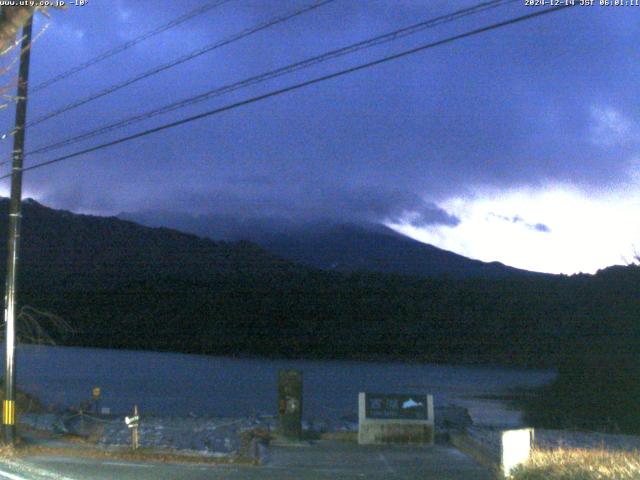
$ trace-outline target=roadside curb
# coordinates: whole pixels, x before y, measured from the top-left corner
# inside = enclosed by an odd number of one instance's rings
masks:
[[[70,441],[62,439],[60,435],[56,435],[55,438],[41,438],[35,441],[33,435],[19,437],[21,438],[20,446],[15,452],[16,457],[21,457],[31,455],[58,456],[68,456],[109,460],[157,462],[162,463],[191,464],[257,464],[260,457],[252,455],[252,450],[241,452],[235,455],[224,456],[202,455],[197,452],[190,452],[158,448],[142,448],[135,450],[125,446],[107,447],[91,443]],[[256,444],[255,451],[260,452],[259,448]]]
[[[510,478],[514,468],[528,461],[534,444],[534,428],[520,428],[518,429],[496,430],[485,432],[477,438],[473,438],[478,432],[472,433],[468,431],[463,434],[451,434],[451,443],[461,451],[466,453],[482,465],[491,469],[496,478]]]
[[[496,479],[504,478],[500,473],[501,460],[500,460],[499,456],[492,452],[486,447],[465,433],[450,432],[449,437],[449,441],[453,446],[462,452],[470,456],[480,464],[485,467],[490,469]]]

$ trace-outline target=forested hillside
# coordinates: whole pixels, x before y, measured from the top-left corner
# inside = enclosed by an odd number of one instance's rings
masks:
[[[169,350],[213,354],[249,354],[293,357],[399,357],[432,361],[494,362],[533,365],[556,364],[560,355],[587,350],[618,353],[630,350],[638,339],[640,271],[635,266],[611,268],[596,275],[450,280],[372,273],[342,273],[321,271],[280,260],[252,244],[215,242],[166,229],[148,228],[114,218],[93,217],[50,209],[30,200],[24,206],[20,302],[59,315],[71,323],[76,331],[59,339],[67,344]],[[6,214],[0,213],[0,236],[6,231]]]

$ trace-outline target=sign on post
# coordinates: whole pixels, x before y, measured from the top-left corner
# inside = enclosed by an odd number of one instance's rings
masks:
[[[139,426],[139,415],[135,415],[131,417],[125,417],[125,422],[129,429],[130,428],[135,428]]]
[[[125,423],[127,427],[131,429],[132,435],[132,447],[135,451],[139,446],[139,430],[138,432],[140,418],[137,405],[135,405],[132,417],[126,416],[125,419]]]

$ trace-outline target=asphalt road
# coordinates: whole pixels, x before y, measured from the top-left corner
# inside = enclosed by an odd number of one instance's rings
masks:
[[[476,464],[471,458],[451,447],[439,445],[421,447],[417,446],[397,446],[365,447],[354,444],[333,442],[318,442],[312,445],[271,447],[264,452],[264,465],[258,466],[173,464],[97,460],[92,458],[36,456],[0,462],[0,480],[83,480],[87,479],[110,480],[161,480],[188,479],[192,480],[217,479],[267,479],[297,479],[301,480],[332,479],[381,479],[402,480],[409,479],[432,480],[488,480],[492,478],[490,472]]]

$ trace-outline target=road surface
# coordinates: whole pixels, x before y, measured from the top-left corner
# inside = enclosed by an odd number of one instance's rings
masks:
[[[490,472],[477,464],[469,457],[452,447],[442,445],[426,446],[360,446],[350,443],[318,442],[311,445],[270,447],[264,451],[263,465],[257,466],[231,465],[171,464],[152,462],[130,462],[79,457],[43,456],[33,456],[0,462],[0,480],[83,480],[87,479],[110,480],[169,480],[182,479],[199,480],[235,479],[259,480],[293,479],[306,480],[335,479],[379,479],[402,480],[414,479],[427,480],[488,480],[492,478]]]

